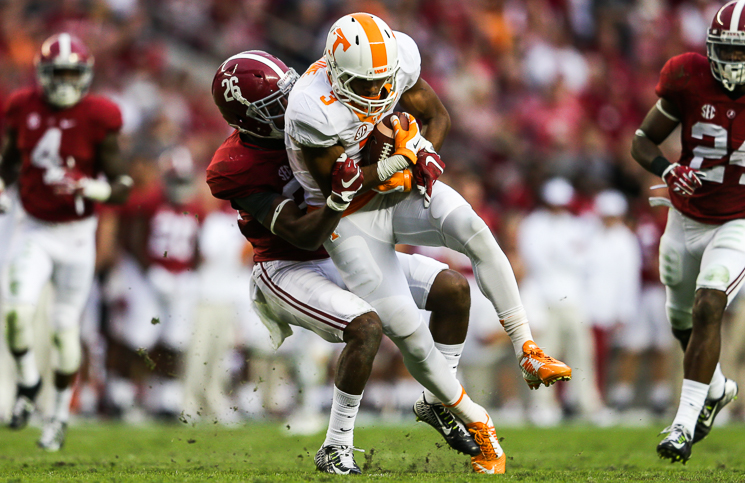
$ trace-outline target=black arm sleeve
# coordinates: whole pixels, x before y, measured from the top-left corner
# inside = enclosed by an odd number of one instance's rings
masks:
[[[231,202],[234,208],[243,210],[249,213],[257,220],[262,223],[272,208],[274,201],[278,198],[282,198],[282,194],[271,192],[261,192],[259,193],[255,193],[243,198],[235,198],[231,200]]]

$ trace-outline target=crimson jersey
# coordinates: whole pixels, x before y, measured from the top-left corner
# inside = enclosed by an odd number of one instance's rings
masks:
[[[64,222],[90,217],[94,211],[94,203],[90,200],[81,198],[77,200],[73,195],[56,195],[48,184],[60,178],[65,170],[73,170],[87,177],[95,178],[102,172],[96,158],[97,148],[107,134],[119,131],[122,125],[120,109],[111,101],[101,96],[86,95],[75,105],[66,109],[55,109],[44,100],[41,90],[36,88],[26,88],[14,92],[7,101],[5,114],[7,127],[16,133],[17,145],[22,158],[19,181],[20,195],[24,209],[35,218],[51,222]]]
[[[293,200],[299,207],[304,208],[304,191],[293,175],[284,149],[276,150],[266,149],[243,142],[236,129],[217,150],[207,169],[207,182],[213,195],[217,198],[227,200],[246,197],[258,193],[276,193]],[[248,213],[239,209],[239,229],[254,247],[254,261],[290,260],[299,261],[322,259],[328,256],[323,248],[313,251],[302,250],[274,234]]]
[[[703,223],[720,224],[733,219],[745,218],[745,112],[745,96],[734,99],[728,96],[729,92],[712,76],[708,59],[700,54],[688,53],[671,58],[663,68],[656,89],[657,95],[675,104],[680,112],[682,153],[678,163],[703,171],[706,177],[701,188],[697,189],[692,197],[683,197],[669,189],[669,194],[674,207],[687,216]]]
[[[190,202],[183,205],[176,205],[170,202],[162,189],[152,189],[132,195],[121,210],[122,218],[122,225],[129,225],[132,221],[140,219],[146,229],[141,240],[131,240],[132,243],[145,244],[144,251],[150,264],[160,266],[174,273],[196,268],[198,257],[197,245],[199,232],[205,214],[201,206],[194,202]]]

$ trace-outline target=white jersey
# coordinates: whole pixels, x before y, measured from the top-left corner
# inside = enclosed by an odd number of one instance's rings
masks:
[[[285,117],[285,142],[292,171],[306,192],[306,203],[311,206],[322,206],[325,202],[325,198],[317,184],[308,170],[303,159],[300,146],[317,147],[329,147],[340,144],[344,147],[347,155],[356,162],[360,160],[362,148],[376,121],[391,112],[403,93],[412,87],[418,80],[421,68],[421,59],[417,45],[409,36],[401,32],[394,32],[397,40],[400,69],[397,74],[397,84],[401,88],[392,94],[396,100],[389,109],[369,118],[358,114],[336,99],[333,93],[324,58],[319,60],[310,67],[296,83],[290,94]]]

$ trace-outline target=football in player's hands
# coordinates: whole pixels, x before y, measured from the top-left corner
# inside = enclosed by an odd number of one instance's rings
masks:
[[[684,166],[677,163],[673,163],[663,172],[662,177],[663,181],[675,192],[684,197],[688,197],[693,195],[696,189],[702,186],[702,180],[701,182],[702,173],[688,166]]]
[[[331,183],[332,193],[340,198],[347,203],[351,202],[356,193],[361,189],[364,180],[361,168],[350,158],[344,152],[335,162],[331,172]]]
[[[398,117],[402,129],[409,130],[409,118],[405,113],[399,112],[393,112],[380,119],[371,132],[363,149],[361,162],[363,166],[376,163],[393,155],[395,148],[395,139],[394,128],[391,122],[393,116]]]

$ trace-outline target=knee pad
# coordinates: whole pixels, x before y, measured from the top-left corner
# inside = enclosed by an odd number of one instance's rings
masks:
[[[81,346],[79,328],[75,326],[58,329],[54,336],[54,343],[58,350],[58,364],[57,371],[64,374],[73,374],[79,369],[81,361]]]
[[[681,331],[688,330],[692,328],[692,311],[690,310],[687,311],[668,306],[666,308],[668,319],[673,329]]]
[[[409,292],[404,296],[388,297],[371,302],[371,304],[378,314],[382,322],[384,333],[390,338],[404,339],[420,329],[422,322],[422,317],[420,312],[413,300]]]
[[[405,360],[415,363],[419,363],[427,359],[431,353],[435,348],[432,336],[425,324],[420,322],[419,327],[412,333],[405,337],[400,337],[390,336],[391,340],[398,346]]]
[[[15,352],[23,351],[30,348],[33,340],[33,334],[32,323],[35,312],[35,306],[28,304],[22,304],[18,305],[9,305],[4,312],[4,318],[6,322],[6,336],[10,349]]]

